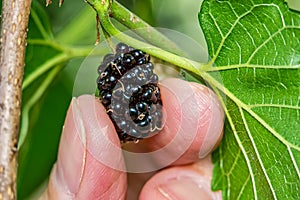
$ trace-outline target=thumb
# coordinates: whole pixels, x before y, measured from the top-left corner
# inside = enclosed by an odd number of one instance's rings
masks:
[[[99,101],[98,102],[94,96],[86,95],[72,100],[66,118],[61,138],[57,162],[52,169],[47,191],[43,196],[49,199],[124,199],[126,188],[126,177],[124,163],[120,146],[118,139],[112,124],[107,115],[105,110]]]

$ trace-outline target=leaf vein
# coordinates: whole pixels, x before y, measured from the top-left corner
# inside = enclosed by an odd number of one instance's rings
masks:
[[[270,40],[274,40],[272,39],[278,34],[282,36],[280,37],[283,37],[281,33],[284,30],[293,28],[294,29],[299,29],[300,31],[300,28],[296,27],[287,26],[283,27],[275,32],[267,39],[262,42],[261,45],[256,48],[255,49],[251,55],[249,57],[248,62],[247,60],[246,64],[250,64],[251,62],[251,61],[258,51],[268,43],[269,43]],[[283,38],[284,44],[285,46],[286,44],[286,43],[284,39]],[[276,55],[277,57],[278,53],[276,50]],[[276,49],[276,44],[275,47]]]
[[[276,104],[251,104],[253,105],[248,105],[249,108],[252,109],[250,108],[265,107],[276,107],[281,108],[296,109],[300,109],[300,106],[298,105],[293,106],[293,105]]]
[[[206,80],[212,85],[213,85],[220,90],[235,102],[238,106],[243,108],[261,124],[277,138],[283,143],[299,151],[300,151],[300,147],[296,146],[297,145],[292,144],[283,137],[268,124],[258,115],[253,111],[250,109],[249,105],[248,105],[244,103],[240,100],[232,93],[219,82],[213,78],[210,74],[204,73],[203,72],[202,77]]]
[[[221,104],[222,104],[227,117],[229,123],[233,132],[235,138],[237,142],[239,147],[241,150],[243,154],[249,171],[249,175],[251,176],[251,179],[253,187],[253,193],[256,200],[257,198],[256,185],[253,171],[252,170],[251,166],[250,162],[251,163],[246,151],[238,135],[236,128],[229,112],[229,111],[225,105],[223,98],[220,98]],[[216,94],[220,97],[222,97],[218,90],[215,90]],[[238,107],[240,108],[239,105]],[[228,182],[229,184],[229,179]],[[229,196],[228,197],[230,200]]]
[[[249,129],[247,121],[244,115],[243,111],[241,107],[239,107],[239,109],[242,119],[244,123],[245,128],[249,138],[253,147],[259,163],[266,179],[268,183],[271,190],[272,194],[275,200],[276,198],[277,200],[276,194],[273,187],[270,179],[266,171],[266,169],[263,163],[259,153],[255,142],[252,136],[250,129]]]
[[[280,14],[283,27],[287,27],[284,20],[284,17],[278,5],[274,4],[254,4],[254,3],[252,0],[253,6],[248,11],[237,17],[237,18],[232,25],[228,32],[224,36],[219,26],[216,21],[216,20],[211,12],[211,6],[209,9],[209,15],[212,19],[213,20],[216,27],[222,38],[218,48],[214,54],[213,58],[211,59],[210,63],[214,63],[221,51],[226,40],[232,32],[233,30],[240,21],[243,18],[252,12],[255,8],[263,6],[270,7],[276,7]],[[228,2],[232,10],[233,8],[233,6]]]
[[[287,147],[288,151],[291,158],[292,162],[297,174],[299,179],[300,179],[300,172],[295,159],[290,147],[288,145]]]
[[[240,199],[246,187],[248,182],[249,182],[250,178],[250,175],[249,175],[243,185],[236,199]]]
[[[250,64],[245,63],[241,64],[235,64],[226,66],[210,67],[206,67],[203,71],[209,72],[212,71],[220,71],[236,69],[243,68],[253,68],[270,69],[300,69],[300,64],[294,65],[268,65]]]

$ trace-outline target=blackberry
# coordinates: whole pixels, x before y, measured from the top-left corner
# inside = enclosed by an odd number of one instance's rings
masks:
[[[99,76],[97,82],[100,99],[115,127],[119,137],[122,142],[135,141],[155,134],[162,129],[162,102],[158,85],[158,76],[153,71],[154,67],[150,60],[150,56],[144,52],[133,48],[123,43],[119,43],[116,47],[116,54],[107,54],[98,68],[98,72]]]

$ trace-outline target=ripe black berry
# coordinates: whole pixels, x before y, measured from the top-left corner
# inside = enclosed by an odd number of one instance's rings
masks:
[[[122,142],[131,141],[135,141],[153,135],[162,129],[162,102],[158,85],[158,76],[153,73],[154,66],[150,61],[150,56],[144,52],[133,48],[123,43],[119,43],[116,47],[116,54],[107,54],[98,68],[98,72],[99,76],[97,82],[100,99],[113,123],[118,134],[119,138]]]

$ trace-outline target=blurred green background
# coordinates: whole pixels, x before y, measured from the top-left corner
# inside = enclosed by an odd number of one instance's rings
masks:
[[[77,71],[84,58],[77,58],[61,64],[56,68],[61,69],[47,87],[47,90],[41,93],[37,101],[31,107],[29,111],[29,121],[26,140],[20,149],[19,158],[18,185],[18,199],[32,199],[45,185],[51,169],[56,157],[60,135],[63,125],[65,114],[72,96],[72,90]],[[64,4],[60,9],[58,6],[58,0],[53,0],[53,4],[45,8],[45,0],[33,0],[34,9],[42,24],[49,33],[49,37],[63,44],[79,46],[86,45],[93,47],[96,39],[96,23],[94,11],[82,0],[65,0]],[[167,28],[179,31],[189,36],[205,47],[204,37],[198,23],[197,15],[202,1],[188,0],[120,0],[119,2],[153,26]],[[57,50],[46,47],[40,47],[38,46],[32,47],[29,43],[26,55],[26,63],[25,76],[31,73],[30,67],[46,61],[50,57],[58,54]],[[23,101],[23,105],[29,102],[37,92],[38,88],[47,78],[50,72],[39,78],[29,87],[24,90]],[[32,21],[35,16],[31,16],[29,30],[28,38],[40,38],[38,27]],[[291,7],[300,10],[300,1],[296,0],[289,1]]]

